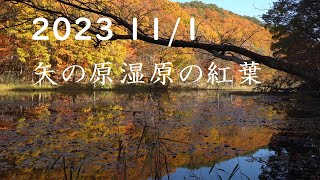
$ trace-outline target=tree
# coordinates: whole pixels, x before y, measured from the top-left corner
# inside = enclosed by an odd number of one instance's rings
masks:
[[[132,39],[132,34],[133,30],[131,21],[133,17],[138,17],[142,25],[148,21],[148,15],[153,13],[164,7],[168,8],[168,1],[160,1],[156,3],[150,0],[143,3],[135,1],[119,1],[115,2],[111,1],[103,1],[97,0],[93,1],[75,0],[58,0],[53,2],[49,1],[42,2],[30,0],[27,1],[23,0],[7,0],[5,1],[20,5],[27,6],[35,9],[37,13],[40,12],[50,19],[56,19],[56,17],[63,16],[74,22],[78,18],[84,15],[92,17],[103,16],[111,18],[114,23],[116,31],[110,40],[127,40]],[[173,41],[172,46],[175,47],[183,47],[199,49],[206,51],[217,57],[230,61],[240,63],[253,60],[272,68],[287,72],[288,73],[299,76],[307,81],[311,81],[320,84],[320,72],[317,70],[311,70],[306,67],[297,65],[291,62],[286,59],[262,55],[251,50],[231,44],[199,41],[189,41],[178,39]],[[145,25],[138,28],[137,38],[142,41],[154,44],[163,45],[168,45],[170,39],[165,35],[157,40],[155,40],[150,34],[150,26]],[[88,31],[92,34],[102,34],[105,32],[102,32],[97,24],[92,24]],[[102,42],[95,39],[96,46],[100,45]],[[54,3],[57,6],[53,6]]]
[[[263,17],[264,20],[267,24],[273,34],[273,38],[277,40],[272,47],[275,56],[281,58],[285,58],[290,62],[304,66],[315,71],[320,71],[320,27],[320,1],[316,0],[281,0],[274,3],[274,7],[267,12]]]

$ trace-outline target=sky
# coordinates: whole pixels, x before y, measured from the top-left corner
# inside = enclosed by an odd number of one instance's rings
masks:
[[[253,17],[260,18],[266,11],[272,7],[273,2],[277,1],[275,0],[200,0],[203,2],[209,4],[207,3],[215,4],[219,7],[224,8],[222,9],[228,10],[240,15],[245,15]],[[173,0],[171,1],[180,2],[189,2],[192,0]]]

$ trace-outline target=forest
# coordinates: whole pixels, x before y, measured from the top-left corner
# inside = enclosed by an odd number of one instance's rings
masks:
[[[75,64],[85,68],[85,72],[92,74],[94,63],[112,62],[112,74],[115,79],[122,79],[124,75],[121,70],[123,63],[140,63],[144,64],[145,78],[150,79],[152,75],[154,63],[172,62],[175,72],[172,78],[178,80],[177,73],[186,66],[194,64],[199,65],[206,73],[212,61],[222,67],[231,67],[231,71],[236,87],[240,87],[241,77],[239,64],[246,61],[254,61],[265,65],[264,70],[259,74],[264,83],[258,89],[268,91],[286,89],[298,89],[302,87],[317,88],[319,79],[319,33],[317,28],[318,2],[301,3],[301,8],[308,7],[310,12],[315,13],[315,17],[310,13],[305,14],[305,9],[294,9],[295,1],[280,2],[263,17],[264,23],[257,19],[238,15],[220,8],[215,5],[195,1],[187,3],[176,3],[164,0],[160,1],[137,2],[139,1],[96,2],[88,3],[80,1],[35,1],[10,1],[3,3],[1,23],[1,79],[2,83],[27,82],[33,82],[36,77],[33,72],[41,61],[56,71],[50,75],[54,80],[66,84],[71,82],[62,82],[61,73],[67,67]],[[93,23],[85,34],[92,37],[92,41],[78,41],[72,37],[62,41],[55,39],[53,33],[48,28],[44,33],[50,37],[48,41],[42,41],[30,40],[34,33],[42,27],[41,23],[31,24],[36,17],[47,17],[50,27],[58,17],[64,17],[74,22],[78,17],[84,16],[92,22],[96,22],[97,18],[107,16],[112,18],[114,36],[108,41],[102,41],[93,36],[100,31],[97,23]],[[138,17],[139,23],[137,38],[141,41],[131,41],[132,26],[130,26],[133,17]],[[194,41],[188,40],[190,17],[196,18],[196,36]],[[159,41],[152,38],[154,17],[159,17]],[[205,81],[194,83],[177,83],[177,85],[193,86],[199,88],[217,88],[208,85]],[[181,20],[171,47],[167,47],[175,22],[179,17]],[[71,22],[72,28],[71,36],[73,36],[81,30],[81,26]],[[298,13],[293,18],[286,13],[278,14],[286,10]],[[300,17],[306,15],[307,21],[297,21]],[[64,27],[60,22],[60,32]]]
[[[164,0],[0,0],[0,179],[62,179],[66,180],[89,179],[156,179],[229,179],[320,179],[320,92],[320,0],[277,0],[259,17],[240,15],[216,5],[199,1],[177,2]]]

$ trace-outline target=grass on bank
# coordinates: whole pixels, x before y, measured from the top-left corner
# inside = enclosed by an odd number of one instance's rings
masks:
[[[54,85],[44,85],[40,86],[31,84],[0,84],[0,92],[7,92],[11,91],[16,92],[25,92],[44,91],[48,91],[71,92],[75,92],[104,91],[163,91],[167,90],[178,91],[184,91],[205,90],[215,90],[238,91],[252,91],[254,88],[246,86],[230,88],[232,87],[194,87],[178,85],[174,86],[162,86],[150,84],[145,84],[139,85],[129,84],[110,85],[102,86],[95,86],[92,84],[78,84],[70,83],[68,84],[52,86]]]

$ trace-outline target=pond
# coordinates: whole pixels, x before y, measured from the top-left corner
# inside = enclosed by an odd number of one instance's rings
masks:
[[[276,95],[219,91],[143,92],[105,92],[80,93],[34,92],[26,93],[10,92],[0,95],[0,179],[230,179],[290,179],[294,178],[303,179],[320,179],[320,172],[319,146],[320,142],[320,96],[289,94],[280,94]]]

